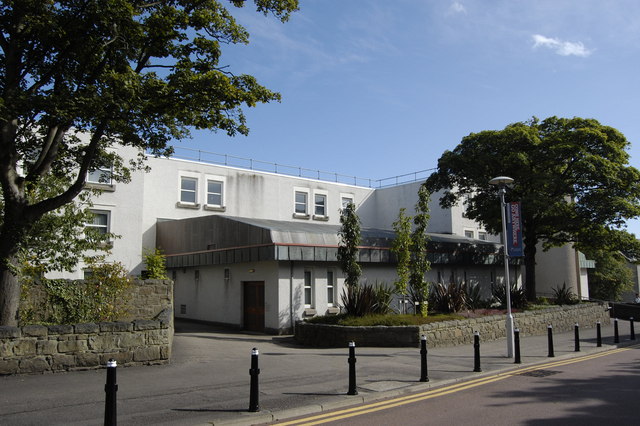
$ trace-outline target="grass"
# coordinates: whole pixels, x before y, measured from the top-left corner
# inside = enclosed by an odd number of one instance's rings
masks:
[[[361,317],[346,316],[344,313],[339,315],[323,316],[318,316],[307,320],[308,323],[322,324],[328,324],[350,326],[395,326],[418,325],[444,321],[464,319],[463,316],[455,314],[430,314],[426,317],[414,315],[398,315],[394,314],[386,315],[368,315]]]

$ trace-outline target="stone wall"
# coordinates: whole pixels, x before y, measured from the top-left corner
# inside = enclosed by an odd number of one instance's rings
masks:
[[[493,315],[479,318],[439,322],[417,326],[407,326],[389,327],[385,326],[367,327],[355,327],[315,324],[300,322],[296,325],[295,336],[296,340],[304,345],[320,347],[345,347],[349,341],[354,341],[357,346],[403,347],[418,347],[421,335],[426,335],[428,347],[452,346],[473,343],[473,333],[478,330],[483,341],[497,340],[506,336],[505,315]],[[595,304],[581,304],[577,305],[552,307],[542,310],[530,311],[514,314],[515,326],[520,329],[521,336],[547,334],[547,325],[551,324],[556,332],[572,331],[576,322],[583,328],[594,328],[597,321],[607,325],[611,322],[606,306]]]
[[[0,326],[0,375],[23,373],[36,373],[98,368],[105,365],[110,358],[116,360],[119,365],[156,364],[166,363],[170,359],[173,336],[173,283],[169,280],[135,281],[134,294],[130,303],[130,314],[123,321],[66,325],[31,325],[19,327]]]

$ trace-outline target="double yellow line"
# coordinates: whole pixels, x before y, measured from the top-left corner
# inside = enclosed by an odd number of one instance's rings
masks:
[[[619,353],[631,349],[626,347],[570,359],[546,363],[497,374],[467,381],[422,392],[379,402],[367,404],[356,407],[308,417],[301,419],[279,423],[275,424],[282,426],[288,425],[307,426],[315,425],[357,416],[434,398],[495,382],[514,376],[523,374],[528,372],[566,365],[585,361]]]

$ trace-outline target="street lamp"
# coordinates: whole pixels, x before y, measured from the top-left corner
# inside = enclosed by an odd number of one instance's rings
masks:
[[[489,184],[498,186],[499,190],[501,205],[502,227],[502,238],[504,257],[504,262],[505,274],[504,272],[507,311],[506,324],[507,350],[507,357],[512,358],[514,355],[514,326],[513,317],[511,309],[511,302],[508,255],[507,244],[506,221],[505,215],[506,205],[505,200],[506,186],[513,183],[514,179],[506,176],[500,176],[494,178],[489,181]]]

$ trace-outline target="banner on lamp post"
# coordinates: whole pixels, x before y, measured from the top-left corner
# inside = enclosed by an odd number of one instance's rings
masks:
[[[507,245],[507,252],[510,257],[520,257],[524,256],[522,238],[521,204],[520,202],[512,202],[506,203],[507,233],[506,239]]]

